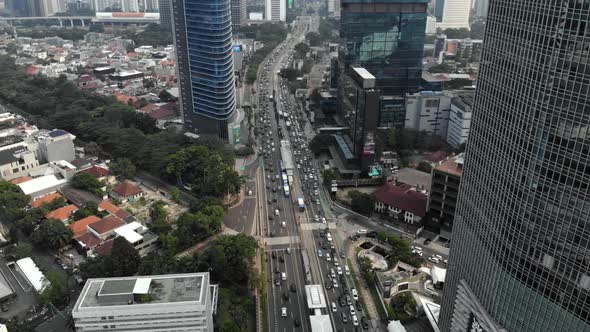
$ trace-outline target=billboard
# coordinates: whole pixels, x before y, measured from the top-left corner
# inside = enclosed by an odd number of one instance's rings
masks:
[[[234,45],[233,48],[233,52],[240,53],[242,50],[242,45]]]

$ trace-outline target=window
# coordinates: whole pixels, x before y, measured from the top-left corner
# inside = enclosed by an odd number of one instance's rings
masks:
[[[439,105],[439,99],[433,99],[429,100],[426,100],[426,104],[425,102],[426,107],[438,107]]]

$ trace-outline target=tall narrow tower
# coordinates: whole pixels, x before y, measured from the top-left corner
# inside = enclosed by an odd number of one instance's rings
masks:
[[[180,89],[181,107],[184,119],[185,129],[198,135],[214,135],[226,140],[229,138],[228,125],[234,115],[235,105],[235,84],[232,47],[231,0],[172,0],[173,10],[173,34],[176,48]]]
[[[441,331],[590,331],[590,39],[590,1],[493,0],[489,2],[488,17],[479,78],[473,107],[474,111],[453,230],[450,259],[444,292],[440,322]]]

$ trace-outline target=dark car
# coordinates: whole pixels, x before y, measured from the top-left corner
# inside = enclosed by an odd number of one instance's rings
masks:
[[[296,292],[296,288],[295,284],[291,283],[293,284],[290,284],[290,291],[295,293]]]
[[[340,275],[340,277],[339,275],[340,281],[342,284],[346,284],[346,279],[344,275]]]
[[[299,327],[301,324],[300,320],[298,318],[294,318],[294,325],[295,327]]]
[[[319,233],[320,237],[323,237],[321,238],[325,237],[325,232],[324,231],[320,231]]]
[[[332,282],[328,281],[326,281],[325,284],[325,288],[327,289],[331,289],[332,287]]]
[[[356,307],[357,311],[362,311],[363,309],[362,303],[360,301],[356,301]]]
[[[346,299],[345,296],[340,296],[339,299],[339,303],[341,307],[343,307],[347,305]]]
[[[346,312],[341,312],[341,319],[344,324],[346,324],[348,322],[348,318],[346,314],[344,313]]]
[[[280,278],[276,278],[275,280],[275,284],[276,286],[280,286],[281,282]]]
[[[272,251],[271,256],[273,259],[276,259],[277,255],[275,251]]]
[[[426,238],[424,241],[424,245],[428,245],[431,241],[431,239],[430,238]]]
[[[286,262],[285,261],[284,256],[281,255],[279,258],[279,261],[282,263]]]
[[[276,273],[280,273],[280,271],[279,267],[275,267],[274,272]]]
[[[361,319],[361,324],[363,329],[368,329],[369,327],[368,319],[364,316]]]
[[[284,301],[288,301],[289,299],[289,293],[287,292],[283,292],[282,296],[283,296]]]
[[[367,233],[366,236],[370,238],[375,238],[377,236],[377,232],[375,231],[371,231]]]

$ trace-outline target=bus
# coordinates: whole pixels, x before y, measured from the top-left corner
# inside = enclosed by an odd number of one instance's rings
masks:
[[[303,197],[301,197],[301,196],[297,198],[297,201],[300,211],[304,211],[305,209],[305,203]]]

